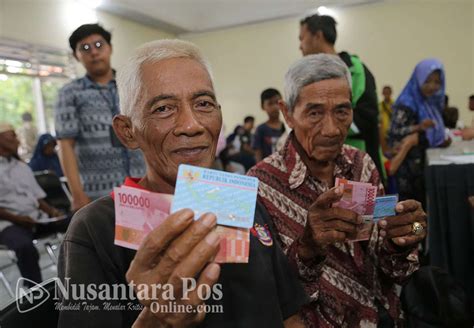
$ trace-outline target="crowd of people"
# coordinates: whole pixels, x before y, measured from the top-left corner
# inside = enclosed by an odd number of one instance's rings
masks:
[[[189,327],[197,325],[204,327],[404,327],[406,318],[400,300],[400,287],[420,266],[418,251],[427,234],[427,221],[423,175],[426,148],[448,147],[455,135],[462,139],[474,138],[474,125],[460,128],[456,111],[446,104],[446,80],[444,65],[437,58],[419,61],[398,98],[393,101],[391,86],[382,88],[383,100],[378,104],[374,75],[357,55],[336,51],[337,30],[335,18],[315,14],[300,21],[299,41],[303,57],[292,64],[284,77],[283,96],[275,87],[261,91],[260,104],[268,119],[254,129],[256,120],[251,114],[226,137],[223,131],[223,117],[208,62],[195,45],[181,40],[159,40],[140,46],[117,74],[111,64],[112,34],[97,24],[82,25],[71,34],[69,43],[74,56],[85,68],[86,75],[67,84],[60,90],[55,110],[55,136],[43,133],[29,152],[28,165],[18,157],[19,142],[12,125],[0,122],[0,242],[16,252],[21,275],[35,282],[41,282],[37,252],[32,242],[35,235],[41,232],[38,219],[65,214],[44,202],[45,194],[36,182],[32,171],[48,170],[66,178],[72,197],[71,211],[76,214],[59,228],[67,231],[61,247],[58,271],[60,280],[78,284],[133,284],[137,297],[112,301],[116,311],[60,311],[58,327]],[[213,261],[220,244],[215,214],[207,213],[195,218],[192,210],[182,210],[171,214],[159,227],[152,231],[136,251],[114,245],[115,219],[113,187],[122,186],[173,195],[179,165],[183,163],[250,175],[260,179],[254,225],[268,238],[263,243],[258,234],[250,234],[250,254],[248,264],[218,264]],[[343,195],[342,189],[334,186],[336,178],[368,183],[376,187],[379,195],[398,193],[400,201],[396,206],[396,215],[383,218],[372,227],[369,241],[347,241],[362,223],[362,217],[351,210],[332,207]],[[152,311],[152,302],[163,302],[162,296],[151,299],[136,289],[137,285],[170,285],[179,291],[182,278],[196,278],[198,286],[221,284],[224,296],[214,302],[224,306],[224,313],[167,313]],[[178,298],[177,303],[195,308],[206,302],[193,291],[189,297]],[[470,97],[470,109],[474,111],[474,96]],[[139,307],[122,306],[128,302]]]

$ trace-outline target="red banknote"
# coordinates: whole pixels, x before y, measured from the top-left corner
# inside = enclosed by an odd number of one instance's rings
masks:
[[[127,187],[122,187],[114,188],[115,212],[115,218],[116,222],[115,231],[115,244],[124,247],[137,250],[145,238],[153,229],[158,228],[161,224],[169,215],[173,196],[168,194],[155,193],[140,189]],[[249,229],[218,226],[217,231],[221,237],[220,249],[215,260],[218,263],[248,263],[249,247]]]
[[[358,229],[356,234],[349,236],[348,239],[354,241],[369,240],[373,225],[373,217],[375,204],[378,188],[369,183],[358,182],[344,179],[336,178],[335,185],[336,187],[343,186],[343,195],[340,201],[332,205],[335,207],[349,209],[361,215],[364,221]]]

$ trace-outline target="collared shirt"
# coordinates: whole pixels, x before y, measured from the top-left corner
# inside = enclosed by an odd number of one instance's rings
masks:
[[[55,124],[57,139],[75,139],[75,149],[78,161],[79,171],[83,184],[84,190],[88,196],[94,199],[106,195],[116,186],[120,185],[126,176],[143,176],[145,171],[143,156],[140,151],[129,151],[120,145],[112,129],[112,117],[119,113],[119,101],[115,79],[111,81],[106,85],[101,85],[92,81],[89,77],[85,76],[69,83],[60,90],[55,110]]]
[[[412,273],[418,267],[418,258],[415,249],[408,249],[398,254],[393,246],[378,236],[378,228],[373,230],[369,241],[338,243],[327,247],[327,253],[325,257],[304,261],[299,258],[297,249],[305,228],[308,210],[313,202],[323,193],[329,190],[330,186],[311,175],[310,170],[303,161],[295,145],[296,141],[292,131],[283,148],[258,164],[248,172],[259,179],[259,201],[264,205],[273,221],[279,234],[281,244],[290,261],[298,271],[307,293],[313,302],[303,311],[309,327],[376,327],[378,316],[378,304],[385,307],[397,326],[401,325],[402,317],[396,285]],[[335,162],[334,177],[344,178],[355,181],[367,182],[379,187],[379,193],[384,193],[375,165],[368,155],[351,146],[344,145]]]
[[[46,194],[38,184],[31,169],[27,164],[12,157],[9,158],[0,156],[0,207],[16,215],[21,215],[28,216],[33,219],[40,219],[48,215],[40,210],[38,200],[46,197]],[[13,224],[11,222],[0,219],[0,231]]]

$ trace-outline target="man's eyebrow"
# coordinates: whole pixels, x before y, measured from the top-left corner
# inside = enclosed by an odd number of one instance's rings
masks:
[[[348,107],[352,108],[352,103],[348,101],[347,102],[343,102],[336,105],[335,107],[338,108],[344,108]]]
[[[324,107],[324,104],[320,103],[314,103],[310,102],[305,105],[305,109],[309,109],[318,108]]]
[[[209,91],[205,90],[200,90],[202,91],[197,91],[197,92],[193,94],[192,98],[193,100],[202,96],[207,96],[211,98],[215,101],[216,101],[216,97],[214,93],[214,92]]]
[[[152,98],[146,102],[146,108],[148,108],[152,106],[153,104],[162,100],[173,99],[173,100],[178,98],[177,97],[173,95],[169,94],[163,94],[156,96]]]

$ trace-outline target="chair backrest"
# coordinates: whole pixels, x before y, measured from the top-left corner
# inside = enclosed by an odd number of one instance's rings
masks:
[[[55,307],[54,293],[55,285],[55,280],[50,280],[41,284],[36,293],[34,298],[23,295],[23,296],[7,304],[4,308],[0,310],[0,327],[5,328],[30,327],[34,326],[41,327],[57,327],[59,312]],[[39,289],[43,289],[43,292],[38,293]],[[45,289],[48,293],[44,292]]]
[[[59,177],[53,172],[49,171],[40,171],[38,172],[34,172],[36,180],[40,186],[45,192],[47,196],[45,200],[48,204],[59,209],[65,210],[67,213],[70,209],[71,203],[67,195],[64,190],[61,182]]]

